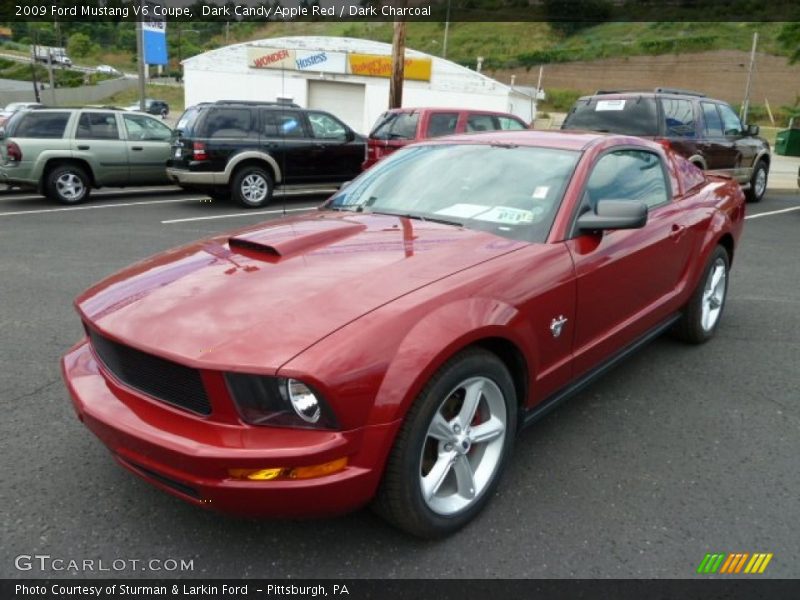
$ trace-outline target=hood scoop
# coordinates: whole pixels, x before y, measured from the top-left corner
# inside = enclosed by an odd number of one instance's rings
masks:
[[[366,228],[365,224],[336,220],[321,220],[305,221],[248,231],[229,238],[228,243],[231,250],[266,260],[275,260],[306,252],[314,248],[331,244],[356,234]]]

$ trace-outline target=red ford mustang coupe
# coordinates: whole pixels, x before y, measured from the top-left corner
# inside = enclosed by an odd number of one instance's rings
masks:
[[[107,445],[119,463],[152,484],[196,505],[235,513],[268,516],[328,515],[348,511],[371,502],[386,519],[408,532],[425,537],[443,536],[466,524],[488,502],[509,459],[516,432],[634,350],[667,329],[690,343],[703,343],[715,334],[725,303],[729,269],[743,225],[744,197],[735,181],[707,175],[662,146],[635,138],[594,134],[526,131],[468,135],[409,146],[355,179],[310,215],[265,223],[165,252],[109,277],[75,300],[87,335],[62,358],[63,373],[80,420]]]

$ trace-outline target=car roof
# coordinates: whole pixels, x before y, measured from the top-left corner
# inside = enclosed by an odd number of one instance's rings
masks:
[[[595,144],[616,138],[627,143],[633,139],[637,142],[647,145],[646,141],[628,136],[614,135],[585,131],[535,130],[501,130],[497,131],[452,135],[425,141],[422,143],[460,143],[467,144],[472,143],[540,147],[578,151],[582,151]]]
[[[431,112],[468,112],[476,114],[499,115],[511,117],[521,120],[521,118],[508,112],[483,109],[478,109],[459,107],[401,107],[387,110],[386,112],[393,113]]]

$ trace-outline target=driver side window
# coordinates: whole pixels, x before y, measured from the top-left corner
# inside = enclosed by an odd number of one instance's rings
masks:
[[[605,155],[595,164],[585,189],[584,202],[586,207],[595,212],[598,200],[628,200],[643,203],[651,208],[667,202],[669,197],[665,174],[659,157],[651,152],[639,150],[618,150]]]
[[[323,139],[345,139],[347,135],[347,129],[345,125],[331,116],[324,113],[309,112],[308,117],[313,133],[313,137]]]

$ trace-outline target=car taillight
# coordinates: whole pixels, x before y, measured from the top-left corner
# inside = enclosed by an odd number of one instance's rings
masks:
[[[206,150],[205,144],[202,142],[193,142],[193,160],[207,160],[209,157]]]
[[[7,156],[9,161],[14,161],[18,162],[21,161],[23,156],[20,147],[14,142],[8,142],[6,149]]]

